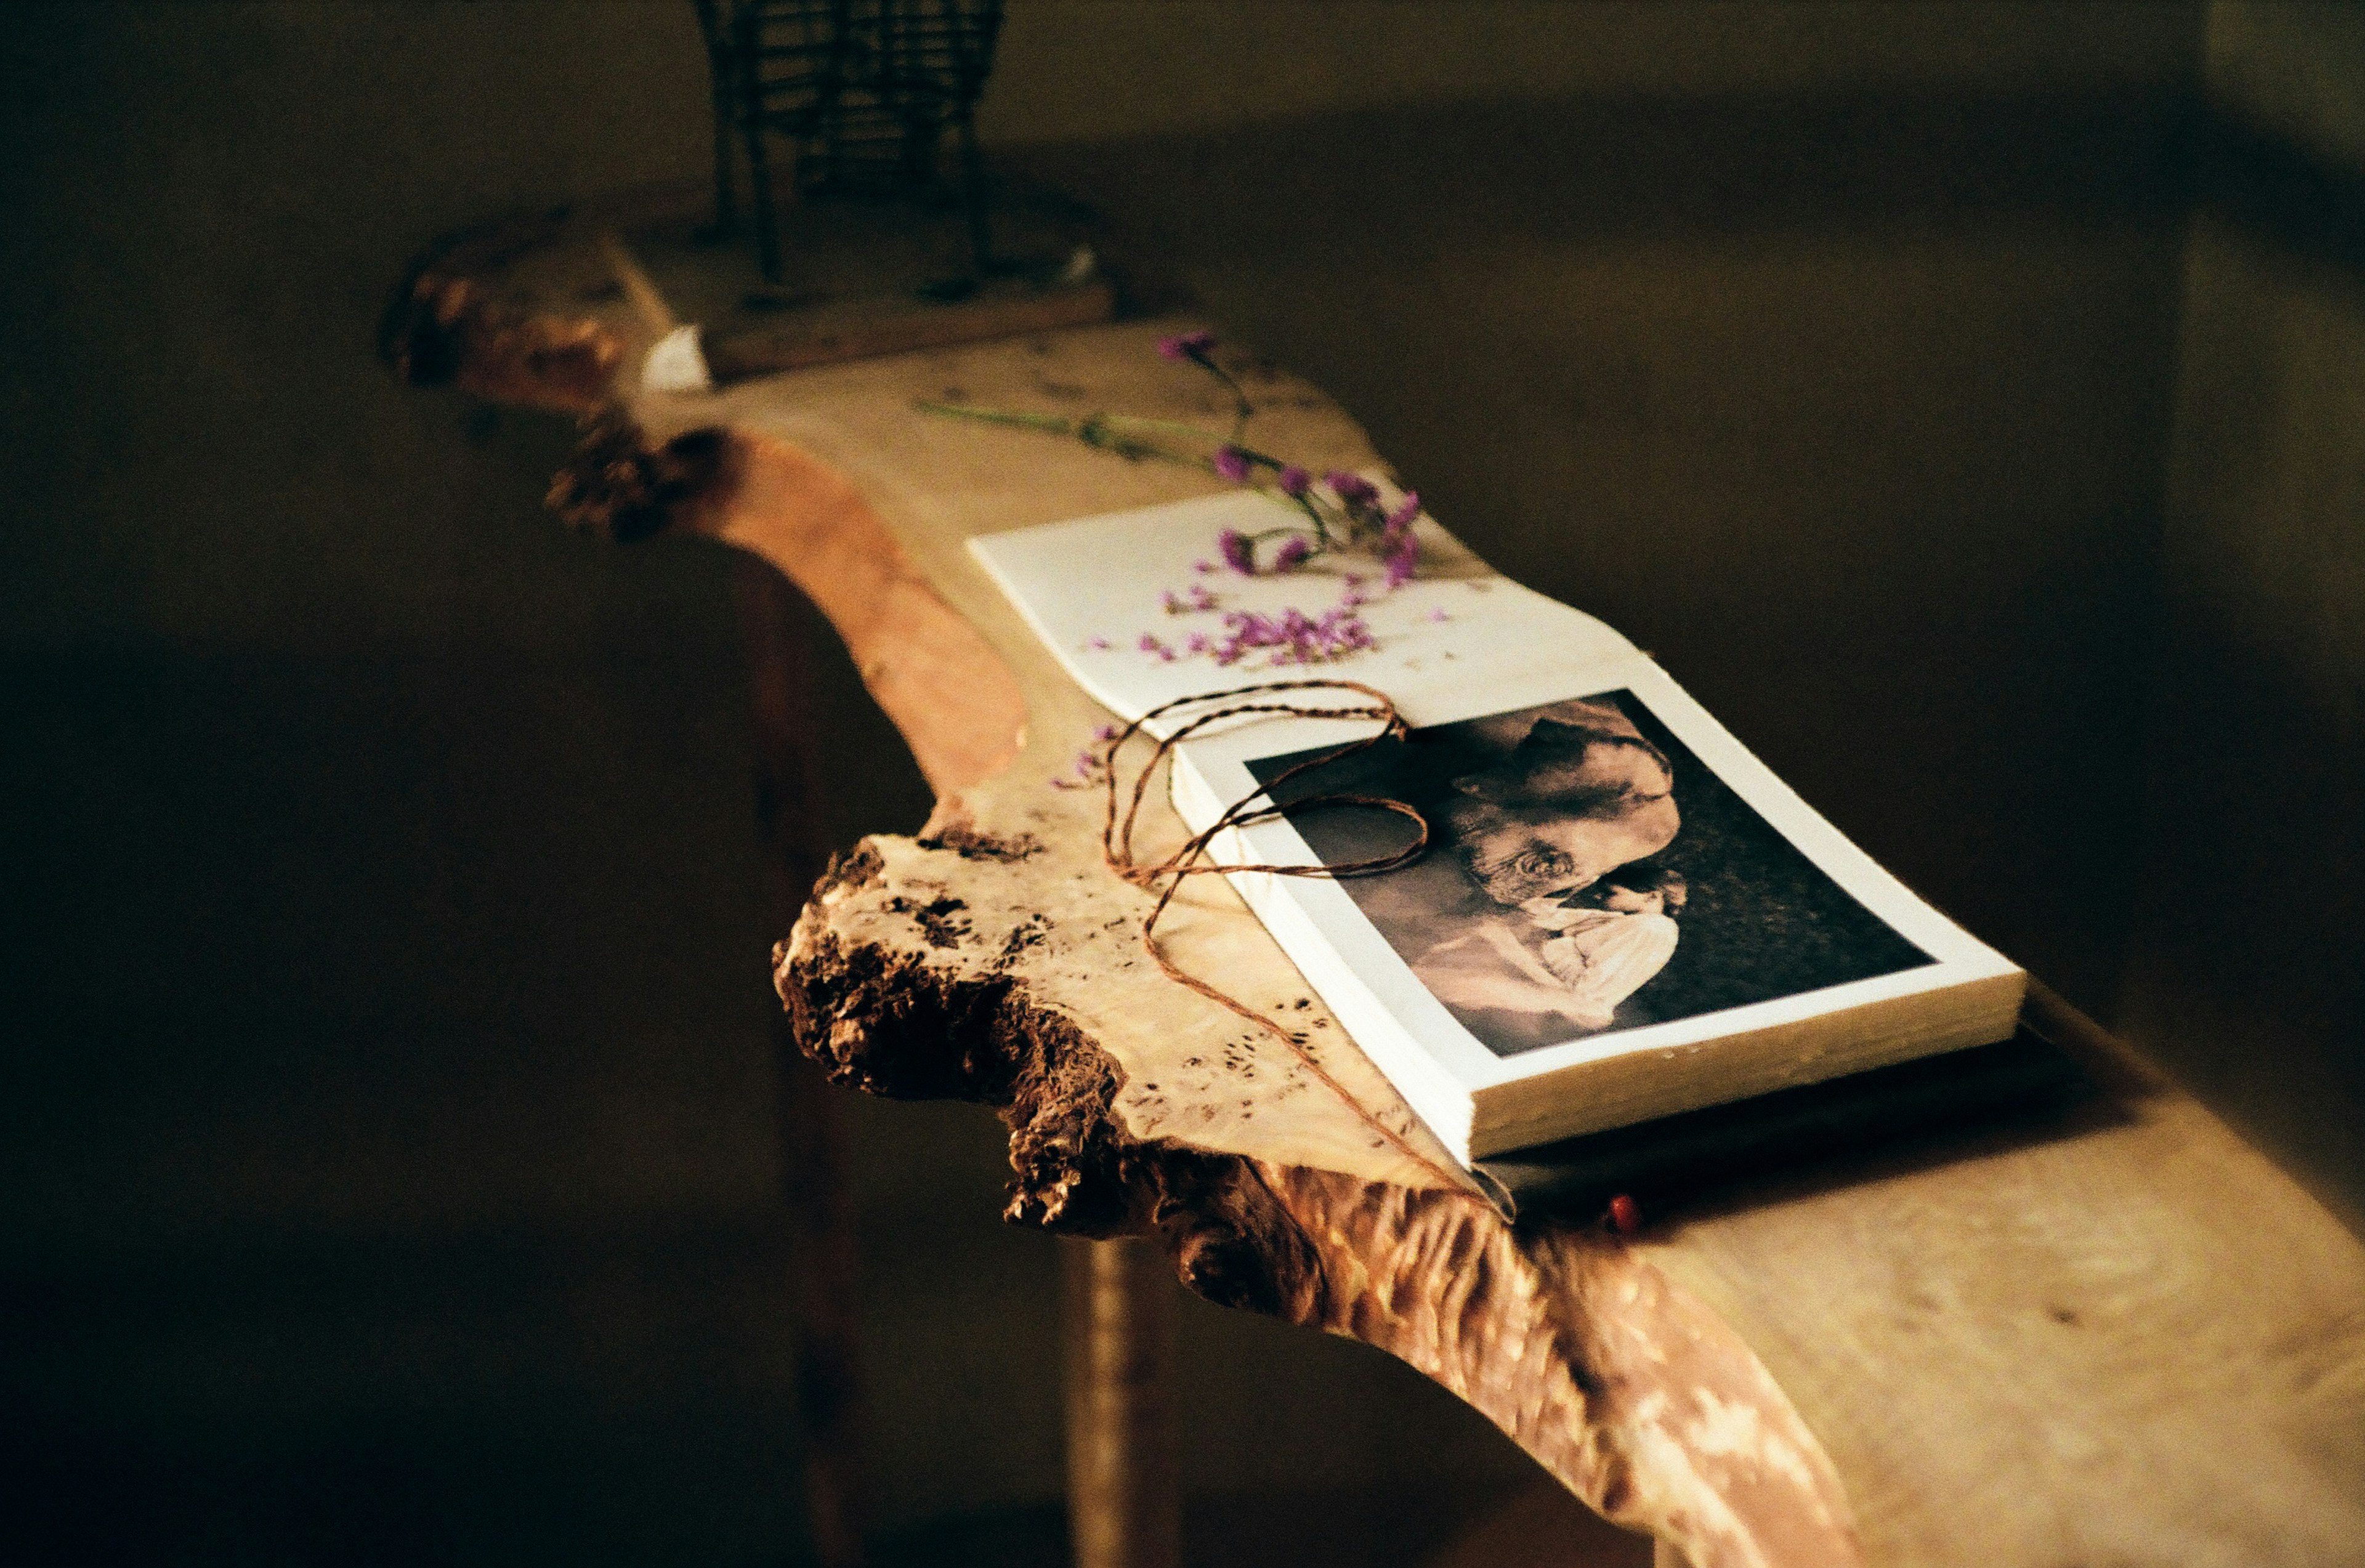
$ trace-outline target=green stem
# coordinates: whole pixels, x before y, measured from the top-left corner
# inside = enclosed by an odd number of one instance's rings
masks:
[[[1061,416],[923,399],[915,400],[915,408],[923,413],[1072,435],[1084,424],[1096,423],[1106,428],[1124,428],[1186,435],[1215,443],[1223,444],[1225,438],[1218,432],[1183,422],[1140,417],[1097,413],[1082,420]]]
[[[1077,421],[1065,417],[947,403],[923,399],[914,403],[919,411],[938,416],[967,419],[985,423],[1020,427],[1069,435],[1076,434]]]
[[[1145,429],[1190,435],[1215,443],[1224,443],[1225,439],[1221,434],[1184,422],[1141,417],[1104,415],[1104,419],[1112,424],[1120,423]]]
[[[1216,379],[1232,394],[1235,401],[1235,416],[1231,440],[1236,444],[1244,433],[1247,423],[1255,412],[1254,406],[1232,375],[1215,362],[1210,354],[1194,348],[1187,356]]]

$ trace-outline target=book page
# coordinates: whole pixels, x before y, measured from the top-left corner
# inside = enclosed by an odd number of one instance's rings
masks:
[[[1280,785],[1283,806],[1336,791],[1406,801],[1429,823],[1429,850],[1405,868],[1352,879],[1273,879],[1272,896],[1296,904],[1324,952],[1293,955],[1316,983],[1344,983],[1375,997],[1424,1051],[1474,1092],[1630,1053],[1666,1050],[2018,972],[1909,890],[1802,801],[1652,662],[1638,655],[1592,673],[1542,672],[1436,707],[1412,734]],[[1239,800],[1372,727],[1276,718],[1184,744],[1175,801],[1187,811]],[[1268,864],[1339,866],[1379,857],[1405,842],[1406,820],[1384,812],[1306,804],[1239,834],[1240,853]]]
[[[1285,501],[1251,490],[972,538],[970,549],[1076,682],[1126,722],[1181,698],[1253,684],[1328,676],[1362,681],[1389,694],[1412,722],[1461,691],[1496,689],[1538,666],[1583,668],[1631,656],[1633,644],[1605,623],[1500,577],[1427,516],[1417,524],[1422,558],[1418,577],[1391,590],[1378,564],[1351,553],[1318,557],[1289,572],[1248,577],[1222,566],[1217,538],[1227,528],[1250,533],[1303,520]],[[1309,622],[1353,617],[1371,644],[1313,663],[1298,662],[1285,648],[1241,645],[1237,636],[1248,616],[1279,623],[1294,610]]]

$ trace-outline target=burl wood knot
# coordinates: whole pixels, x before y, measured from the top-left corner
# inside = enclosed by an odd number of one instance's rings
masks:
[[[1156,975],[1138,947],[1138,919],[1149,900],[1080,850],[1079,803],[1043,801],[1026,828],[981,829],[956,796],[917,838],[872,837],[832,862],[790,937],[775,951],[776,978],[798,1039],[837,1081],[885,1096],[976,1100],[995,1106],[1011,1130],[1012,1220],[1088,1236],[1157,1233],[1174,1255],[1183,1282],[1207,1298],[1355,1338],[1397,1355],[1485,1413],[1567,1485],[1613,1520],[1677,1543],[1699,1564],[1853,1563],[1858,1555],[1848,1510],[1831,1465],[1762,1366],[1724,1324],[1597,1229],[1509,1226],[1476,1193],[1229,1152],[1144,1119],[1171,1102],[1138,1076],[1168,1070],[1138,1043],[1113,1050],[1108,1039],[1140,1025],[1186,1040],[1220,1010]],[[1304,1125],[1344,1123],[1339,1107],[1306,1101]],[[1264,1095],[1284,1108],[1311,1087]],[[1149,998],[1164,1017],[1126,1014]],[[1287,1148],[1285,1126],[1259,1135]]]

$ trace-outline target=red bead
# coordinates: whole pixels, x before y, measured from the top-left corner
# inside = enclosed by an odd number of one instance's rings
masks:
[[[1641,1215],[1638,1204],[1631,1194],[1619,1193],[1610,1200],[1608,1212],[1610,1227],[1620,1235],[1634,1235],[1641,1227]]]

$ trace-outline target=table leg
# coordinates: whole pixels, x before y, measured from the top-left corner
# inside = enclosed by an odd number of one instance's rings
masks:
[[[811,1532],[820,1568],[859,1568],[863,1556],[854,1219],[845,1172],[843,1114],[835,1092],[798,1047],[783,1014],[776,1013],[783,1175],[794,1239],[794,1302],[798,1414],[804,1439],[803,1464]],[[819,807],[818,743],[812,706],[811,624],[816,618],[792,585],[762,560],[740,554],[734,561],[734,593],[750,681],[761,848],[774,932],[784,932],[801,909],[824,858]]]
[[[1173,1367],[1175,1277],[1172,1261],[1154,1238],[1069,1243],[1065,1264],[1066,1397],[1070,1511],[1076,1568],[1175,1568],[1179,1555],[1180,1502],[1169,1418]]]

